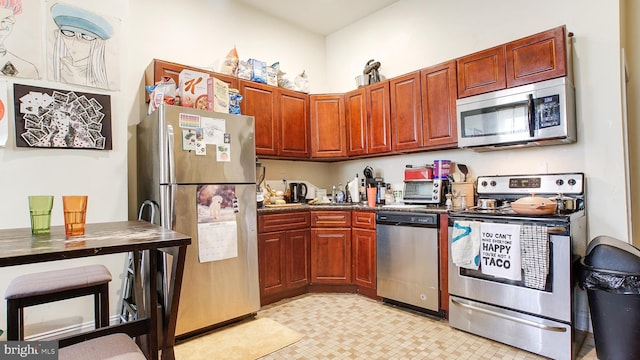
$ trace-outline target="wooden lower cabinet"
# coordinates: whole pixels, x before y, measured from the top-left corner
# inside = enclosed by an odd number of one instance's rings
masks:
[[[326,211],[311,211],[311,284],[352,284],[351,271],[351,211]]]
[[[311,231],[311,284],[351,284],[351,228],[313,228]]]
[[[288,212],[258,215],[258,254],[261,304],[266,305],[282,299],[299,295],[309,292],[357,292],[367,297],[378,298],[376,292],[376,235],[375,212],[371,211],[314,210],[305,212]]]
[[[262,215],[258,216],[258,252],[260,295],[262,306],[286,298],[299,295],[307,292],[306,288],[309,283],[310,275],[310,224],[308,212],[299,212],[295,213],[285,213]]]
[[[352,258],[353,280],[354,284],[358,286],[358,291],[365,296],[376,297],[377,282],[376,257],[376,235],[375,212],[365,211],[352,211]]]
[[[352,231],[352,251],[353,255],[352,259],[353,265],[353,281],[356,285],[376,290],[376,230],[360,229],[354,228]]]

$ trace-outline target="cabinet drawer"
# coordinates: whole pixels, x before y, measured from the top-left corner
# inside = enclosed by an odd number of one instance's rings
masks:
[[[352,214],[352,221],[351,226],[356,228],[369,229],[376,229],[375,220],[375,212],[353,211]]]
[[[351,211],[311,211],[311,227],[351,227]]]
[[[258,216],[258,232],[263,233],[275,231],[310,228],[310,213],[306,211],[304,212],[290,212],[271,214],[266,214]]]

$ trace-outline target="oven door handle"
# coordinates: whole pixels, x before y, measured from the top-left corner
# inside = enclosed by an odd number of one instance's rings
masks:
[[[502,318],[527,325],[539,328],[539,329],[556,332],[565,332],[568,330],[566,328],[546,325],[537,323],[529,320],[517,318],[509,315],[502,314],[460,302],[454,299],[450,299],[454,304],[468,309],[473,310],[487,314],[493,316]]]

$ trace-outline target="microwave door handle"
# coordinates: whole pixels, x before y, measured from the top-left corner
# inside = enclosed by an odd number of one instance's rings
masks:
[[[528,96],[528,113],[529,133],[531,138],[533,138],[535,134],[534,135],[535,130],[534,125],[535,127],[535,108],[533,96],[534,95],[530,94]]]

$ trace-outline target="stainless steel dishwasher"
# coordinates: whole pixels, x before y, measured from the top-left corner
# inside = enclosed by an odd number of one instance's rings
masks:
[[[410,308],[415,307],[420,311],[427,310],[441,316],[439,301],[438,225],[438,214],[417,213],[396,211],[379,211],[376,216],[377,232],[377,294],[386,302],[404,305]]]

